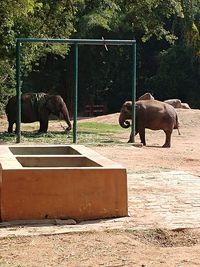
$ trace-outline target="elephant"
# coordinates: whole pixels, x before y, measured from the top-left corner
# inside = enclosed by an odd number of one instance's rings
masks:
[[[154,100],[155,98],[148,92],[138,98],[138,100]]]
[[[184,109],[191,109],[188,103],[181,103],[181,108]]]
[[[163,147],[171,147],[171,136],[173,129],[178,129],[178,133],[180,134],[179,129],[178,117],[175,109],[170,105],[166,103],[160,101],[154,100],[140,100],[135,103],[136,116],[135,123],[135,135],[139,134],[142,145],[146,145],[145,136],[145,128],[153,130],[161,130],[165,131],[166,139]],[[120,112],[119,119],[119,125],[124,128],[130,127],[130,123],[132,111],[132,101],[126,101],[123,105]],[[131,133],[130,138],[128,142],[132,142],[133,138],[133,133]]]
[[[167,99],[169,100],[165,100],[164,102],[169,104],[173,106],[175,108],[181,108],[181,100],[179,99]]]
[[[31,123],[36,121],[40,121],[40,127],[38,131],[40,133],[46,133],[48,129],[48,123],[50,114],[56,115],[57,117],[62,116],[68,125],[67,130],[68,132],[72,128],[67,107],[63,99],[60,95],[51,95],[44,93],[22,93],[21,98],[21,123]],[[17,100],[15,95],[8,100],[6,107],[6,112],[8,123],[8,132],[13,133],[13,126],[17,119]]]

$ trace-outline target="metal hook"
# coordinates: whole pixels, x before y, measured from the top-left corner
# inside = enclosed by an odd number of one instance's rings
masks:
[[[106,51],[108,51],[108,48],[105,42],[104,44],[104,48],[105,46]],[[102,39],[103,40],[105,40],[103,36]]]

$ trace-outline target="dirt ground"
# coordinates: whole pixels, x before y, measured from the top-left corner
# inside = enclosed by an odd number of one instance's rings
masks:
[[[35,266],[78,266],[129,266],[152,267],[162,266],[167,267],[195,267],[200,266],[200,221],[198,221],[195,228],[180,227],[171,229],[163,228],[133,229],[129,227],[125,228],[113,229],[108,227],[105,229],[88,227],[86,231],[78,231],[61,234],[54,234],[30,236],[9,236],[0,238],[0,266],[24,267]],[[117,137],[124,142],[124,145],[103,146],[100,144],[91,148],[110,159],[119,163],[127,168],[128,178],[134,173],[140,175],[145,174],[160,173],[164,171],[183,171],[193,175],[198,179],[200,175],[200,110],[178,110],[181,135],[179,135],[175,129],[172,136],[172,148],[164,148],[160,147],[164,144],[164,132],[146,130],[146,137],[147,147],[141,147],[135,146],[127,143],[129,132],[125,131]],[[116,123],[118,119],[118,113],[90,119],[109,123]],[[196,213],[200,214],[200,205],[197,205]],[[148,219],[151,220],[151,213],[148,213]],[[146,188],[146,190],[153,190],[157,188]],[[136,142],[139,143],[139,138],[136,136]],[[129,197],[131,200],[131,193]]]
[[[111,159],[120,163],[128,169],[126,170],[135,172],[140,171],[145,172],[160,171],[160,169],[168,169],[189,171],[190,172],[199,175],[200,173],[200,110],[189,110],[177,109],[179,120],[181,136],[180,134],[179,136],[177,130],[174,130],[172,136],[172,145],[170,149],[161,147],[164,144],[165,136],[163,131],[156,131],[146,130],[146,140],[147,146],[140,148],[132,146],[128,144],[122,147],[109,147],[103,146],[93,147],[94,150]],[[103,122],[116,122],[118,119],[118,114],[112,114],[114,115],[102,116],[94,119]],[[129,131],[125,131],[127,132],[119,136],[120,140],[124,140],[124,144],[128,141],[129,135]],[[139,137],[137,134],[135,141],[136,143],[140,143]]]

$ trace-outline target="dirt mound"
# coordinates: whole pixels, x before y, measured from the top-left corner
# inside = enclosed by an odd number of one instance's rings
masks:
[[[94,117],[84,118],[83,117],[82,121],[87,122],[99,122],[103,123],[118,124],[119,113],[112,113],[114,114],[103,115]]]
[[[179,118],[180,124],[183,124],[189,126],[194,126],[197,124],[198,126],[200,119],[200,110],[198,109],[191,109],[187,110],[183,109],[176,109]],[[87,122],[100,122],[105,123],[118,124],[119,113],[114,113],[112,114],[111,114],[99,116],[88,118],[83,118],[82,121]]]

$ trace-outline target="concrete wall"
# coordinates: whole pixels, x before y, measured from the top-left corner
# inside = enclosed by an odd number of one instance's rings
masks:
[[[35,151],[28,148],[23,147],[15,149],[14,147],[0,147],[0,162],[1,166],[0,177],[0,217],[2,221],[21,220],[52,219],[57,218],[64,219],[71,218],[79,221],[91,219],[119,217],[128,216],[127,178],[126,169],[114,162],[85,147],[76,145],[70,147],[71,150],[70,155],[61,156],[59,152],[56,155],[56,146],[52,147],[54,150],[49,150],[46,145],[43,150],[41,146],[37,151],[40,151],[41,155],[28,155],[27,151]],[[44,151],[49,151],[49,155],[44,155]],[[26,156],[21,152],[24,150]],[[11,151],[15,151],[14,155]]]

